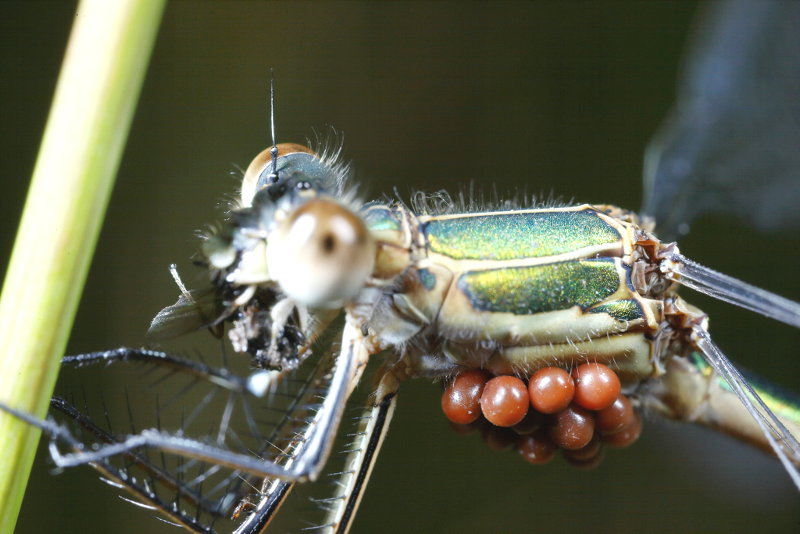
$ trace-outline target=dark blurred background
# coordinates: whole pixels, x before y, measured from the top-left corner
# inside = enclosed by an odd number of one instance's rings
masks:
[[[189,259],[199,244],[193,232],[221,218],[220,200],[237,188],[233,172],[269,143],[267,90],[270,66],[277,79],[277,130],[280,141],[301,141],[333,126],[342,136],[363,196],[445,189],[456,192],[474,182],[477,189],[552,194],[569,199],[639,208],[642,151],[672,101],[681,51],[697,5],[689,2],[376,3],[236,2],[177,2],[168,5],[68,349],[71,354],[125,345],[141,346],[150,317],[177,296],[166,266],[176,261],[184,274],[193,272]],[[534,530],[576,532],[797,532],[800,519],[796,492],[776,461],[715,433],[649,419],[640,442],[628,450],[610,452],[601,468],[588,472],[572,469],[560,459],[540,468],[528,465],[511,453],[490,453],[476,436],[460,437],[451,431],[439,411],[440,388],[424,382],[404,384],[396,417],[355,525],[354,532],[522,532]],[[0,253],[7,259],[75,9],[74,2],[0,1],[0,180]],[[40,452],[16,532],[177,532],[122,500],[87,467],[51,476],[47,455]],[[698,261],[794,299],[800,299],[797,264],[800,242],[796,235],[760,235],[726,220],[708,218],[696,221],[681,250]],[[733,359],[787,387],[798,390],[800,336],[790,328],[729,306],[690,295],[711,317],[712,334]]]

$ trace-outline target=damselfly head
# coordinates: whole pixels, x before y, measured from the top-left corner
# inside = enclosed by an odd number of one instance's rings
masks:
[[[331,164],[305,146],[285,142],[266,149],[256,156],[248,168],[243,180],[241,201],[243,208],[233,213],[243,234],[253,232],[266,238],[266,265],[269,279],[277,283],[285,294],[298,303],[313,306],[338,306],[344,300],[353,297],[364,284],[374,265],[375,245],[363,221],[348,207],[340,201],[343,179],[340,166]]]

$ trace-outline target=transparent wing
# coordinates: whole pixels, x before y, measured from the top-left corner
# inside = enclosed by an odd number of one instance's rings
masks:
[[[328,511],[322,525],[336,532],[348,532],[354,520],[381,447],[388,431],[396,403],[396,390],[379,387],[376,398],[370,398],[366,408],[361,416],[357,430],[353,435],[353,442],[348,452],[344,468],[338,476],[337,489],[334,495],[322,501]]]
[[[732,304],[795,327],[800,329],[800,303],[795,302],[704,266],[697,263],[680,254],[672,254],[661,263],[661,268],[667,278],[712,297]]]
[[[799,490],[800,488],[800,444],[795,437],[712,340],[703,324],[697,323],[692,326],[691,341],[718,376],[725,380],[757,425],[766,443],[779,459]],[[661,262],[661,271],[670,279],[710,296],[733,304],[796,327],[800,327],[800,304],[784,298],[698,264],[677,253],[673,253]],[[720,416],[715,422],[721,424],[724,418]]]
[[[800,464],[800,444],[779,418],[770,409],[742,375],[711,339],[707,331],[698,325],[693,328],[693,341],[703,354],[705,359],[718,375],[725,379],[760,428],[765,438],[796,486],[800,491],[800,472],[796,464]]]
[[[800,211],[796,207],[800,184],[800,55],[800,2],[775,0],[731,0],[711,3],[697,25],[683,69],[675,107],[647,148],[644,169],[645,192],[643,212],[654,217],[661,237],[669,239],[688,230],[688,224],[698,215],[708,212],[732,214],[753,226],[765,230],[800,226]]]
[[[216,288],[209,286],[208,288],[182,293],[175,304],[170,305],[159,311],[153,319],[147,333],[148,339],[152,341],[161,341],[177,337],[206,327],[210,327],[217,323],[220,319],[222,311]]]

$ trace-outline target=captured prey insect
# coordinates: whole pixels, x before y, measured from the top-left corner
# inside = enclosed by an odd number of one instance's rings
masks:
[[[705,315],[676,295],[676,284],[683,283],[797,325],[797,306],[689,262],[672,245],[658,241],[648,219],[611,206],[545,206],[471,212],[398,203],[359,203],[349,194],[342,167],[297,145],[277,145],[257,156],[245,175],[240,203],[221,230],[205,239],[199,261],[211,273],[211,287],[200,292],[183,290],[180,300],[155,318],[153,332],[159,336],[207,326],[226,333],[237,351],[249,355],[255,371],[242,378],[228,370],[152,351],[120,350],[67,358],[71,364],[137,359],[210,381],[251,405],[274,402],[269,391],[284,384],[293,387],[299,400],[273,436],[258,427],[258,415],[245,418],[252,434],[264,438],[259,446],[246,446],[225,430],[211,440],[190,440],[185,431],[193,414],[172,433],[158,427],[122,434],[105,430],[59,400],[54,407],[67,412],[102,445],[89,449],[63,427],[47,425],[57,439],[52,449],[57,466],[92,463],[108,480],[189,531],[210,531],[217,516],[237,515],[239,532],[257,532],[265,528],[294,483],[317,478],[329,455],[345,404],[371,354],[390,351],[378,374],[378,384],[348,469],[342,469],[340,492],[327,503],[332,515],[322,523],[334,530],[345,531],[352,520],[390,420],[400,382],[415,377],[451,378],[473,368],[496,375],[526,377],[542,368],[576,369],[586,363],[605,362],[621,380],[622,391],[636,404],[672,417],[711,425],[776,451],[796,481],[798,410],[765,397],[766,411],[708,337]],[[655,181],[645,213],[657,215],[681,207],[672,186],[679,192],[704,187],[691,172],[686,182],[667,172],[688,157],[669,138],[687,128],[668,130],[649,175]],[[143,447],[188,459],[183,469],[168,472],[144,454]],[[206,486],[212,469],[230,469],[255,487],[233,475],[219,489]],[[691,219],[692,201],[674,221],[664,213],[665,231]],[[752,420],[725,384],[735,388],[758,416]],[[341,347],[326,344],[325,335],[337,330],[343,320]],[[191,464],[205,466],[195,479],[185,475]],[[167,501],[156,489],[170,488],[176,498]],[[305,369],[309,373],[302,383],[290,382]],[[129,474],[135,466],[147,474],[136,479]],[[125,468],[110,462],[122,457]]]

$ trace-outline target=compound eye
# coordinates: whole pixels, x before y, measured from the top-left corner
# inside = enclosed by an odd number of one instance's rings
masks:
[[[241,191],[241,203],[242,207],[250,207],[255,194],[259,177],[267,166],[272,164],[271,147],[268,147],[257,155],[251,162],[246,171],[243,179]],[[277,145],[278,151],[278,158],[295,153],[305,153],[317,156],[312,150],[305,146],[293,143],[282,143]]]
[[[355,296],[363,287],[374,268],[375,256],[375,244],[362,220],[348,209],[333,201],[324,199],[315,199],[305,203],[293,211],[268,237],[266,254],[270,277],[277,282],[287,295],[298,302],[313,307],[336,307]]]

